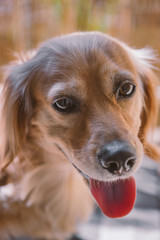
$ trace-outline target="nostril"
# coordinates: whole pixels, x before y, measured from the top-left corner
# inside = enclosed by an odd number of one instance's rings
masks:
[[[101,161],[103,167],[109,171],[109,172],[113,173],[117,173],[119,171],[120,167],[119,163],[115,161],[105,162],[106,161]]]
[[[130,157],[132,158],[127,159],[125,163],[125,171],[127,172],[131,170],[135,163],[135,157]]]
[[[119,162],[111,162],[108,168],[108,171],[112,173],[117,173],[120,168],[119,164],[117,163]]]

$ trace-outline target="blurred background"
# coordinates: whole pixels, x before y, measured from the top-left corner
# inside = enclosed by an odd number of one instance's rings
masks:
[[[47,39],[61,34],[73,32],[78,30],[82,31],[91,30],[96,30],[108,33],[128,43],[133,46],[140,48],[145,46],[149,46],[160,51],[160,0],[0,0],[0,46],[1,52],[0,65],[8,62],[11,58],[7,50],[10,49],[17,51],[31,49],[36,47],[38,43]]]
[[[19,52],[35,48],[41,42],[49,38],[59,35],[76,31],[86,31],[95,30],[107,33],[124,41],[130,45],[137,48],[148,47],[155,49],[160,57],[160,0],[0,0],[0,66],[7,64],[7,62],[13,59],[13,51]],[[137,240],[141,239],[150,240],[160,240],[160,183],[159,166],[151,160],[145,157],[141,168],[137,174],[138,190],[136,206],[130,215],[122,219],[116,220],[110,220],[103,216],[98,208],[88,223],[79,227],[79,231],[78,236],[85,240],[113,240],[117,239],[130,240]],[[160,143],[160,132],[158,127],[155,133],[156,141]],[[160,71],[156,72],[160,77]],[[160,68],[160,63],[156,65]],[[160,119],[157,124],[160,125]]]

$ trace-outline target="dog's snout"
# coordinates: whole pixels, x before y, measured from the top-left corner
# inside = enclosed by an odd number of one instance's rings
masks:
[[[124,172],[129,172],[132,168],[135,163],[136,157],[136,153],[134,147],[133,147],[126,142],[124,141],[112,141],[104,146],[97,155],[97,157],[101,164],[103,168],[107,169],[110,173],[115,174],[121,174]]]

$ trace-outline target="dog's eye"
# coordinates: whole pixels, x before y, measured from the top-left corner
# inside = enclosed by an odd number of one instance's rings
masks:
[[[68,98],[62,97],[64,98],[60,98],[53,102],[55,103],[52,104],[52,108],[53,107],[58,111],[64,113],[71,112],[73,110],[74,106],[74,104],[72,100]]]
[[[118,97],[128,97],[133,94],[133,93],[135,89],[135,85],[134,85],[130,83],[125,83],[119,87],[118,93]]]

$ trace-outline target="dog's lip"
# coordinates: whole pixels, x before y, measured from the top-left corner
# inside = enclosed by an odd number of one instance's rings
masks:
[[[116,179],[100,180],[96,179],[93,180],[104,182],[115,182],[119,180],[123,180],[129,178],[134,174],[132,172],[131,174],[126,176],[122,176],[120,173],[119,176],[116,177]],[[72,162],[73,167],[79,172],[82,177],[84,177],[85,181],[86,179],[89,184],[90,179],[94,179],[91,177],[90,177],[85,173],[81,170]]]
[[[84,177],[85,181],[86,179],[89,185],[90,179],[94,179],[91,177],[90,177],[81,170],[73,163],[72,164],[77,171],[79,172],[82,177]],[[93,180],[100,181],[104,181],[102,180],[95,179]],[[106,182],[105,180],[104,182]]]
[[[89,181],[90,177],[79,169],[76,165],[72,163],[72,164],[77,171],[86,179]]]

